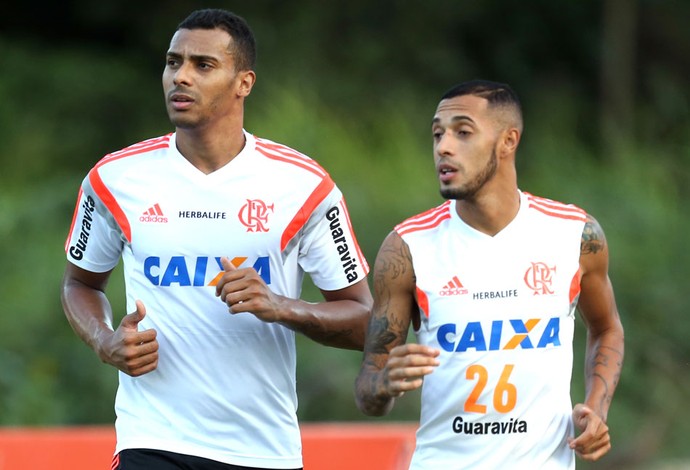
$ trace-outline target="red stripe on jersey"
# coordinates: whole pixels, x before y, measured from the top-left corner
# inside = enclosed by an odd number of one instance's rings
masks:
[[[427,296],[424,291],[417,287],[416,286],[416,291],[417,303],[419,307],[427,318],[429,318],[429,301]]]
[[[134,144],[116,152],[107,155],[100,160],[96,165],[97,167],[109,162],[123,158],[159,149],[167,148],[172,134],[168,134],[164,136],[146,140],[136,144]]]
[[[571,283],[569,293],[569,301],[571,305],[574,300],[579,294],[581,290],[580,279],[580,268],[573,277]]]
[[[446,201],[441,205],[426,211],[416,216],[412,217],[397,225],[394,229],[400,236],[417,231],[430,229],[436,227],[445,220],[449,219],[451,215],[449,211],[450,201]]]
[[[290,148],[280,144],[273,143],[269,143],[261,139],[257,138],[256,143],[256,148],[260,153],[268,158],[281,161],[295,165],[311,172],[322,178],[329,178],[328,173],[314,160]]]
[[[267,158],[291,164],[301,168],[310,172],[321,178],[320,182],[288,225],[282,235],[281,240],[281,250],[285,249],[290,241],[304,225],[315,209],[327,196],[335,186],[335,184],[328,174],[316,161],[297,151],[281,144],[269,141],[256,137],[256,150]]]
[[[111,465],[111,470],[116,470],[119,468],[120,460],[120,456],[118,452],[113,458]]]
[[[571,214],[565,214],[557,212],[551,211],[547,209],[531,204],[528,206],[546,215],[559,218],[570,220],[574,220],[584,222],[586,222],[586,216]]]
[[[99,197],[112,213],[126,238],[131,242],[131,228],[127,218],[112,194],[103,182],[98,172],[98,168],[110,162],[120,159],[148,152],[155,150],[168,148],[172,133],[159,137],[150,139],[134,144],[116,152],[107,155],[100,159],[89,174],[89,181]],[[76,221],[72,221],[73,226]]]
[[[90,171],[88,176],[92,187],[101,200],[110,211],[127,240],[131,243],[131,228],[128,220],[115,198],[104,183],[101,178],[96,167]]]
[[[73,231],[76,224],[76,219],[78,214],[79,206],[83,192],[82,188],[80,187],[78,192],[77,199],[72,220],[68,234],[68,236],[65,242],[65,253],[69,248],[69,243],[72,236]]]
[[[547,215],[571,220],[586,221],[586,212],[575,205],[562,203],[548,199],[534,196],[528,193],[525,193],[529,202],[529,207],[537,210]]]
[[[256,138],[257,147],[267,152],[280,155],[297,161],[302,164],[310,166],[314,172],[326,176],[326,172],[316,161],[296,150],[281,144],[265,140],[260,138]]]
[[[363,253],[356,239],[354,230],[352,226],[349,214],[346,205],[344,197],[340,202],[341,209],[343,213],[353,240],[356,249],[357,255],[363,268],[364,274],[367,275],[369,271],[369,268]]]
[[[315,209],[328,195],[335,185],[332,178],[328,177],[323,179],[319,185],[314,190],[290,222],[283,233],[281,239],[281,243],[280,247],[281,251],[285,249],[290,240],[295,236],[304,225]]]

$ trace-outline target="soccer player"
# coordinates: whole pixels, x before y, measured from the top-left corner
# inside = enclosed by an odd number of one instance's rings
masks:
[[[250,134],[243,127],[244,102],[255,82],[255,41],[245,20],[224,10],[209,9],[192,12],[179,26],[169,43],[162,80],[165,102],[175,132],[127,147],[102,158],[83,180],[66,246],[67,262],[61,293],[65,314],[76,333],[105,362],[120,370],[115,408],[117,441],[112,468],[120,470],[207,469],[301,469],[301,442],[296,413],[294,335],[299,332],[325,345],[361,350],[372,301],[366,278],[368,267],[352,230],[343,196],[326,171],[310,158],[286,146]],[[123,258],[128,312],[117,325],[104,291],[109,278],[119,259]],[[323,293],[324,303],[309,303],[298,299],[305,271]]]
[[[595,219],[579,208],[519,191],[514,160],[523,128],[521,105],[509,85],[479,80],[459,84],[442,96],[432,121],[433,153],[443,204],[398,224],[381,245],[374,268],[374,307],[367,334],[363,363],[355,384],[358,407],[367,415],[382,415],[390,411],[396,397],[421,387],[421,417],[411,469],[570,469],[575,467],[575,454],[586,460],[597,460],[611,448],[606,416],[622,369],[624,336],[608,274],[608,248],[603,231]],[[571,406],[572,345],[576,307],[587,327],[585,403]],[[405,344],[410,324],[416,333],[417,343]]]

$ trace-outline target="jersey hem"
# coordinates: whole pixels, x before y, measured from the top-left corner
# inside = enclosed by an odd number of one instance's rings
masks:
[[[116,445],[115,454],[127,449],[148,449],[165,451],[204,458],[231,465],[250,467],[273,469],[277,470],[298,468],[303,466],[302,457],[272,457],[241,455],[235,454],[228,452],[215,452],[205,448],[190,445],[183,442],[175,442],[136,438],[137,439],[130,439],[118,440]]]

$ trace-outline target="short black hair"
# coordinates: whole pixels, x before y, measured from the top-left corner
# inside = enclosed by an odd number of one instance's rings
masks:
[[[441,100],[452,98],[457,96],[470,95],[479,96],[485,98],[489,103],[498,105],[505,104],[510,104],[520,108],[520,102],[518,97],[514,90],[508,84],[486,80],[470,80],[456,85],[451,88],[442,96]]]
[[[254,70],[256,62],[256,45],[254,36],[252,31],[245,19],[229,11],[221,9],[200,9],[193,12],[178,25],[177,29],[221,29],[225,31],[232,37],[233,41],[232,52],[237,70]]]
[[[487,100],[490,107],[506,107],[514,109],[521,129],[522,125],[522,107],[518,95],[508,84],[486,80],[477,79],[460,83],[454,86],[444,93],[440,100],[450,99],[455,97],[469,95],[481,97]]]

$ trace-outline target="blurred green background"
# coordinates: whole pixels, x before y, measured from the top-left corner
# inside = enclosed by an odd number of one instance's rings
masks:
[[[626,333],[626,356],[623,374],[609,417],[614,450],[596,466],[579,462],[579,468],[689,468],[690,402],[690,353],[688,303],[690,210],[690,2],[655,0],[552,1],[548,0],[460,0],[392,1],[338,0],[125,2],[114,0],[67,0],[38,7],[30,2],[5,4],[0,20],[0,330],[0,426],[43,426],[112,423],[117,375],[76,338],[64,317],[59,300],[59,284],[65,260],[63,248],[81,178],[101,156],[140,140],[170,132],[160,81],[166,48],[178,22],[195,8],[221,6],[247,18],[258,39],[258,82],[247,102],[246,127],[252,133],[290,145],[320,161],[344,191],[361,246],[372,265],[380,242],[397,222],[440,202],[432,166],[430,122],[440,95],[454,83],[478,77],[511,83],[523,100],[526,127],[518,157],[519,187],[530,192],[579,205],[597,217],[606,231],[611,251],[610,271]],[[360,414],[353,403],[353,385],[362,353],[324,348],[299,338],[298,379],[302,421],[375,421]],[[577,322],[573,400],[583,400],[583,324]],[[411,393],[401,399],[387,421],[417,421],[420,396]],[[120,274],[112,280],[109,291],[116,313],[125,314]],[[304,297],[316,301],[315,289],[307,283]]]

